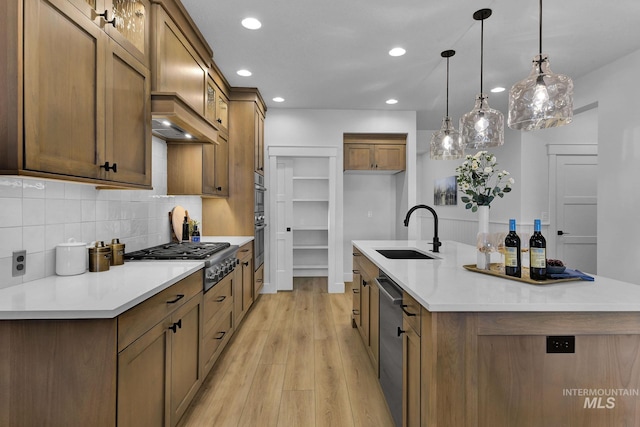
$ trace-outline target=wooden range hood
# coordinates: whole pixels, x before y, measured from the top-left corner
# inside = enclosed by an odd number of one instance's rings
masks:
[[[179,95],[173,92],[151,92],[152,134],[168,142],[211,143],[216,143],[218,136],[218,130],[213,123],[207,120],[198,113]]]

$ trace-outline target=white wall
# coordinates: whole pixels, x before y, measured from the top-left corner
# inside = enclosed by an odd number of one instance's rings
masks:
[[[542,213],[550,211],[547,144],[598,144],[598,275],[640,284],[640,246],[637,241],[640,236],[640,225],[637,219],[640,211],[640,129],[640,99],[637,95],[637,77],[640,72],[640,50],[574,81],[574,108],[585,111],[574,116],[574,123],[564,127],[519,134],[510,130],[506,130],[504,147],[494,150],[501,167],[510,171],[516,180],[513,192],[491,207],[491,229],[502,226],[509,217],[516,217],[523,226],[529,226],[535,218],[540,218]],[[462,241],[466,237],[454,234],[466,229],[465,236],[473,234],[475,217],[460,204],[455,207],[437,207],[439,216],[446,219],[441,227],[441,238]],[[419,163],[424,177],[419,193],[426,201],[432,201],[433,178],[453,175],[458,161],[431,161],[426,154]],[[425,216],[421,239],[431,239],[430,220]],[[418,133],[419,146],[429,141],[432,132],[422,131]]]
[[[5,176],[0,176],[0,288],[38,279],[55,274],[55,246],[70,238],[89,243],[96,240],[111,242],[111,238],[119,238],[124,244],[127,252],[170,241],[168,213],[175,205],[181,205],[187,209],[191,218],[200,220],[202,216],[201,198],[193,196],[175,197],[167,195],[167,150],[164,141],[154,138],[152,148],[152,176],[153,190],[98,190],[92,185],[61,181]],[[27,250],[27,273],[23,276],[11,277],[12,252],[21,249]]]
[[[337,271],[343,271],[345,280],[350,282],[352,266],[351,239],[369,239],[381,236],[391,239],[397,238],[397,218],[416,202],[416,113],[412,111],[342,110],[303,110],[269,109],[265,123],[265,151],[270,145],[285,146],[332,146],[338,148],[338,167],[336,179],[338,205],[336,210],[337,220],[337,239],[343,243],[336,251],[337,261],[336,265]],[[343,176],[343,133],[407,133],[407,172],[395,175],[365,175]],[[369,195],[380,205],[376,209],[372,204],[365,207],[356,201],[363,201],[365,193]],[[383,191],[374,194],[370,190],[375,187]],[[269,282],[270,278],[265,270],[265,282]],[[372,218],[368,217],[368,210],[372,211]],[[402,189],[403,194],[398,194],[398,188]],[[265,178],[270,175],[265,170]]]

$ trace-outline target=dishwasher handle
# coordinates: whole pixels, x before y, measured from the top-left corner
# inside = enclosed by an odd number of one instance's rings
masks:
[[[388,299],[395,305],[402,305],[402,293],[398,287],[392,282],[388,279],[384,277],[378,277],[374,279],[380,290],[382,295],[383,295]]]

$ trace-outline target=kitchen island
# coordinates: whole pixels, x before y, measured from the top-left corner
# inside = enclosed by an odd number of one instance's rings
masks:
[[[425,241],[353,241],[354,253],[360,253],[386,274],[420,305],[416,330],[417,341],[404,338],[404,425],[441,426],[637,426],[640,422],[640,286],[597,276],[593,282],[583,281],[534,285],[467,271],[462,265],[475,264],[476,250],[472,246],[444,241],[439,253],[431,253]],[[430,260],[386,259],[377,249],[401,249],[414,248],[438,258]],[[421,378],[418,386],[407,375],[412,371]],[[402,329],[409,329],[406,321]]]

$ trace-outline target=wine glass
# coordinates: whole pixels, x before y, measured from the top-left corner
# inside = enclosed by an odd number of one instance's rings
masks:
[[[505,269],[504,259],[505,255],[505,243],[506,233],[502,232],[499,232],[494,234],[493,238],[494,244],[497,250],[500,255],[500,261],[498,266],[498,270],[502,273],[504,273]]]

